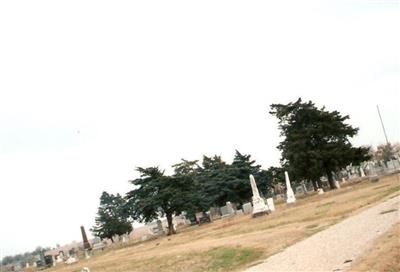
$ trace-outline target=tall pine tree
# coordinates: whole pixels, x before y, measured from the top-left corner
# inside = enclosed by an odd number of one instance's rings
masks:
[[[130,217],[127,209],[126,208],[126,201],[119,194],[115,195],[103,192],[100,198],[100,204],[97,215],[95,219],[95,226],[91,230],[95,236],[102,238],[100,239],[108,238],[112,240],[114,235],[121,235],[132,231],[132,224],[128,217]]]
[[[325,174],[327,176],[331,189],[335,188],[332,172],[336,172],[351,163],[356,164],[369,159],[368,149],[361,147],[357,148],[352,146],[349,140],[357,134],[359,128],[354,128],[350,125],[345,123],[349,116],[343,116],[337,111],[328,111],[323,107],[318,109],[312,101],[304,103],[300,98],[296,102],[285,104],[272,104],[270,113],[278,118],[281,135],[285,139],[277,146],[282,152],[282,164],[288,166],[293,175],[300,179],[315,181]]]

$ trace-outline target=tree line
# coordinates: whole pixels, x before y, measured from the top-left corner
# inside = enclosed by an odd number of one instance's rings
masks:
[[[5,265],[3,266],[20,263],[23,268],[27,263],[31,263],[35,261],[36,261],[36,256],[40,256],[43,252],[52,249],[49,247],[44,248],[40,246],[39,245],[36,249],[30,252],[26,252],[22,254],[17,254],[13,256],[5,256],[1,261],[1,265]]]
[[[370,159],[369,147],[353,147],[349,140],[357,134],[358,130],[345,122],[349,119],[348,115],[343,115],[337,111],[329,111],[324,107],[317,107],[312,101],[304,102],[300,98],[294,102],[286,104],[271,104],[269,113],[278,119],[280,133],[282,140],[277,147],[281,152],[281,167],[271,167],[265,170],[253,160],[249,154],[243,154],[236,149],[233,161],[229,164],[219,156],[203,156],[202,160],[182,160],[173,166],[173,175],[166,175],[164,170],[156,166],[150,167],[136,167],[139,177],[130,181],[134,188],[124,196],[109,194],[105,192],[101,196],[99,209],[92,232],[101,238],[111,238],[116,234],[120,235],[132,231],[132,221],[149,222],[161,217],[166,217],[168,225],[168,234],[175,234],[172,222],[173,216],[183,213],[192,214],[198,211],[206,211],[211,207],[218,207],[224,205],[228,201],[241,205],[251,200],[251,188],[248,178],[250,174],[255,176],[262,195],[268,195],[276,184],[284,184],[284,171],[288,171],[294,181],[311,181],[315,190],[322,187],[321,177],[326,175],[331,189],[335,189],[333,174],[341,170],[351,163],[355,165]]]

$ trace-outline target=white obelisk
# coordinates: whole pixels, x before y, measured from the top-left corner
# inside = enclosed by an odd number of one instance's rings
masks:
[[[287,196],[286,203],[289,204],[294,203],[296,200],[294,193],[291,187],[289,176],[287,171],[285,171],[285,177],[287,192]]]
[[[252,190],[253,198],[252,196],[253,207],[253,211],[252,213],[253,217],[260,215],[265,214],[269,212],[269,208],[268,207],[265,203],[263,199],[260,197],[258,189],[254,178],[253,175],[250,175],[249,177]]]

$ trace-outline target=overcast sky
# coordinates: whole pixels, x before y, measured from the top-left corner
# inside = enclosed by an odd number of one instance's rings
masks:
[[[199,159],[203,155],[221,154],[225,160],[231,161],[235,150],[250,154],[265,168],[279,164],[280,155],[276,148],[279,141],[277,122],[268,112],[270,103],[286,103],[297,99],[312,100],[318,105],[350,115],[350,123],[360,128],[359,135],[351,141],[356,145],[374,145],[385,143],[376,108],[379,103],[390,141],[399,141],[399,26],[400,20],[398,4],[394,1],[187,1],[10,1],[0,1],[0,245],[3,256],[31,250],[38,246],[53,246],[81,240],[79,225],[84,225],[88,231],[93,224],[101,192],[124,193],[130,188],[129,180],[137,177],[134,167],[158,165],[168,170],[181,159]]]

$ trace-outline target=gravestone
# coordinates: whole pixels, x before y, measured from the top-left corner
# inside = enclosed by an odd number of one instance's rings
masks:
[[[56,256],[56,260],[54,260],[58,263],[63,262],[63,258],[60,254]]]
[[[70,257],[71,256],[72,257],[76,257],[76,249],[75,248],[71,248],[68,253]]]
[[[318,195],[320,195],[324,194],[324,192],[322,188],[318,188],[317,191]]]
[[[243,215],[244,214],[242,209],[238,209],[240,210],[236,210],[235,214],[238,215]]]
[[[216,220],[221,218],[221,216],[219,208],[213,207],[211,207],[209,211],[210,213],[211,220]]]
[[[293,203],[297,200],[296,199],[294,195],[293,191],[291,187],[289,176],[287,171],[285,171],[285,175],[286,187],[287,190],[286,195],[286,203],[289,204]]]
[[[78,260],[74,257],[70,257],[66,260],[65,264],[69,264],[68,265],[78,262]]]
[[[200,218],[203,216],[203,212],[196,212],[195,215],[197,222],[200,222]]]
[[[112,240],[115,242],[119,242],[120,240],[120,236],[116,234],[112,236]]]
[[[226,205],[228,209],[228,213],[232,215],[234,215],[236,210],[233,206],[231,202],[227,201],[229,202],[226,202]]]
[[[305,194],[304,187],[302,186],[297,186],[295,192],[296,190],[296,194],[300,195],[304,195]]]
[[[378,175],[374,175],[374,176],[369,177],[369,180],[372,182],[378,182],[379,180],[379,176]]]
[[[156,226],[152,229],[153,233],[157,235],[164,235],[165,233],[163,228],[162,221],[158,219],[156,222]]]
[[[201,225],[207,223],[211,223],[211,219],[209,215],[208,214],[203,212],[200,218],[199,219],[199,225]]]
[[[223,206],[219,208],[221,209],[220,210],[222,217],[229,215],[229,211],[227,206]]]
[[[360,171],[361,177],[365,177],[365,173],[364,172],[363,167],[360,167]]]
[[[84,226],[79,227],[81,228],[81,232],[83,241],[83,246],[85,250],[91,250],[92,248],[87,238],[86,233],[84,227]]]
[[[65,258],[65,255],[63,250],[60,250],[58,255],[62,258]]]
[[[92,243],[101,243],[101,238],[96,236],[95,236],[92,241],[94,242]]]
[[[243,204],[242,207],[244,214],[248,214],[252,213],[253,207],[252,209],[252,205],[249,201],[248,203]]]
[[[90,259],[91,256],[90,255],[89,250],[84,249],[86,250],[84,250],[85,255],[85,259]]]
[[[106,248],[107,242],[105,241],[103,242],[93,244],[92,248],[94,249],[92,250],[104,250],[105,246]]]
[[[269,212],[268,206],[266,205],[265,204],[264,200],[260,197],[258,189],[253,175],[249,175],[251,188],[252,188],[252,192],[253,196],[252,197],[252,201],[253,207],[252,216],[255,217],[266,214]]]
[[[275,211],[274,203],[273,198],[267,198],[267,204],[270,211]]]

